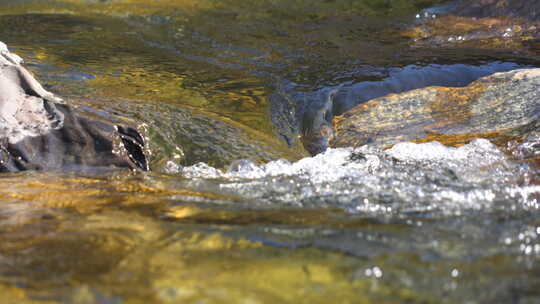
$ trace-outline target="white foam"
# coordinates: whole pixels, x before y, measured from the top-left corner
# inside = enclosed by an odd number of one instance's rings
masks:
[[[227,172],[201,163],[180,169],[180,173],[186,177],[198,179],[192,184],[202,187],[201,191],[214,191],[256,204],[332,206],[363,213],[438,212],[460,214],[466,210],[490,209],[502,201],[517,205],[511,208],[529,208],[532,195],[516,196],[516,189],[531,189],[523,183],[523,173],[529,171],[520,164],[511,162],[500,149],[487,140],[479,139],[458,148],[448,147],[436,142],[418,144],[412,143],[401,143],[386,151],[368,147],[330,149],[324,153],[294,162],[279,160],[260,165],[247,161],[235,162]]]

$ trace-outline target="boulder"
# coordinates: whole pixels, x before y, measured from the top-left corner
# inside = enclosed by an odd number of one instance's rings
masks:
[[[376,81],[366,81],[323,88],[315,91],[305,92],[288,92],[279,87],[270,98],[271,105],[275,105],[272,112],[274,120],[273,121],[284,138],[292,138],[299,135],[305,149],[313,156],[324,151],[330,146],[328,140],[332,133],[332,117],[345,113],[354,107],[367,101],[394,93],[400,93],[429,86],[462,87],[482,77],[498,72],[504,72],[524,67],[517,64],[508,62],[490,62],[492,63],[477,66],[464,64],[441,65],[433,64],[425,66],[413,65],[386,69],[387,77]]]
[[[540,21],[540,1],[522,0],[477,0],[473,1],[467,0],[461,0],[452,11],[453,14],[472,17],[502,17],[525,18],[531,20]]]
[[[419,142],[435,140],[451,145],[459,145],[477,137],[489,138],[498,143],[504,144],[513,139],[518,139],[522,136],[538,129],[540,114],[540,69],[521,69],[508,72],[494,74],[480,79],[465,87],[429,87],[381,97],[360,105],[333,120],[334,133],[330,141],[331,147],[361,146],[367,143],[385,147],[404,141],[414,141]]]
[[[62,99],[44,89],[28,70],[23,65],[23,59],[9,51],[4,43],[0,42],[0,172],[12,172],[33,169],[39,170],[78,171],[89,171],[114,168],[148,169],[143,137],[132,127],[114,124],[85,115],[70,105],[63,103]]]
[[[509,52],[516,52],[530,59],[537,60],[540,53],[540,41],[539,37],[540,25],[540,2],[525,0],[476,0],[474,1],[459,1],[454,5],[442,10],[427,11],[418,15],[417,17],[424,17],[414,26],[403,31],[403,35],[411,39],[411,47],[443,47],[469,49],[486,49]]]

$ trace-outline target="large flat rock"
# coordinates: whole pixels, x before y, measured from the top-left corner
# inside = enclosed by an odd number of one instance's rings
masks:
[[[418,15],[421,22],[417,22],[415,26],[401,32],[404,36],[411,38],[410,45],[414,47],[439,47],[469,49],[481,49],[502,52],[511,52],[515,55],[519,54],[529,60],[537,61],[540,53],[540,41],[539,37],[540,25],[540,2],[527,0],[480,0],[470,1],[456,1],[447,7],[439,10],[435,9],[436,14],[428,11]]]
[[[449,145],[458,145],[478,137],[489,138],[496,142],[504,143],[538,128],[540,115],[540,69],[523,69],[502,73],[497,73],[478,80],[465,87],[454,88],[444,87],[429,87],[378,98],[358,106],[341,116],[336,117],[333,122],[335,131],[329,143],[334,147],[358,146],[370,143],[381,146],[387,146],[403,141],[421,141],[438,140]]]
[[[461,0],[456,6],[454,13],[459,15],[475,17],[502,17],[504,16],[509,17],[526,18],[532,20],[540,21],[540,2],[535,0],[476,0],[472,1],[468,0]]]

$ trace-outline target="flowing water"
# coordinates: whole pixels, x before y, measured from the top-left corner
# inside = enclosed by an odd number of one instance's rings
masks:
[[[43,84],[83,111],[114,121],[118,116],[127,119],[144,131],[149,147],[151,172],[116,171],[87,173],[27,172],[0,175],[0,303],[372,303],[540,303],[540,239],[539,134],[534,132],[498,147],[482,138],[457,148],[433,143],[401,143],[385,151],[369,147],[334,149],[310,158],[298,139],[296,104],[337,87],[364,88],[398,78],[396,85],[421,86],[399,82],[417,67],[474,66],[483,71],[495,66],[505,70],[523,65],[540,66],[539,56],[497,49],[435,47],[413,49],[403,31],[419,20],[414,15],[442,1],[325,0],[307,1],[233,0],[86,0],[1,0],[0,5],[0,40],[21,56]],[[277,93],[286,103],[271,103]]]

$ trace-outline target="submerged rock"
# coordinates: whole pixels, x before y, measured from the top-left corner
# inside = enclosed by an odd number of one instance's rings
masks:
[[[358,146],[370,143],[381,146],[387,146],[403,141],[422,141],[437,140],[447,144],[456,145],[468,142],[470,139],[479,137],[490,138],[496,142],[503,143],[537,129],[540,122],[540,107],[537,102],[540,98],[540,69],[524,69],[501,73],[482,78],[463,88],[429,87],[375,99],[360,105],[334,120],[334,134],[329,143],[334,147]]]
[[[240,158],[249,159],[257,163],[266,162],[281,158],[296,160],[306,155],[288,146],[278,138],[266,134],[221,116],[192,109],[163,104],[155,104],[128,99],[122,99],[117,97],[111,100],[93,100],[93,106],[105,112],[111,111],[109,106],[113,101],[115,105],[113,111],[117,111],[125,117],[129,117],[144,126],[145,134],[147,138],[146,147],[151,154],[150,167],[152,171],[174,173],[184,166],[189,166],[201,162],[220,168],[225,167],[233,161]]]
[[[31,169],[44,170],[94,170],[115,167],[147,169],[147,161],[144,150],[144,141],[141,135],[133,128],[114,124],[85,116],[79,111],[66,104],[52,93],[45,90],[26,68],[22,66],[23,60],[18,56],[9,52],[5,44],[0,42],[0,172],[11,172]]]
[[[531,20],[540,21],[540,2],[527,0],[485,0],[465,1],[461,0],[453,9],[453,13],[459,15],[475,17],[504,17],[502,16],[510,17],[525,18]]]
[[[540,2],[524,0],[511,1],[507,0],[479,0],[477,1],[461,1],[442,9],[443,15],[433,14],[428,12],[416,15],[418,18],[425,17],[418,25],[403,32],[404,36],[412,38],[411,45],[417,47],[431,47],[435,46],[469,48],[493,49],[518,52],[527,55],[540,55],[540,42],[539,38],[540,24]]]

